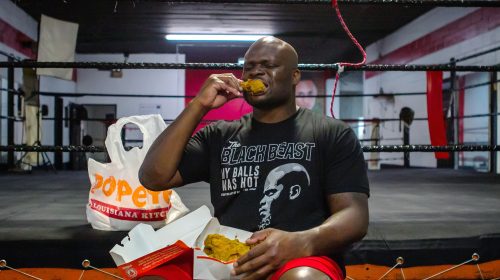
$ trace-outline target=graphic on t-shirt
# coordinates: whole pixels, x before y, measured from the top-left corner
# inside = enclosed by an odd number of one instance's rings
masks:
[[[270,171],[266,179],[263,192],[264,196],[260,202],[259,214],[262,218],[262,219],[259,225],[259,229],[263,229],[270,225],[272,216],[271,213],[271,206],[272,202],[280,196],[282,191],[284,187],[282,184],[278,184],[278,181],[288,174],[292,172],[304,172],[307,177],[308,181],[308,187],[310,184],[310,179],[309,175],[307,171],[302,165],[295,163],[288,163],[277,167]],[[295,199],[300,195],[302,188],[300,185],[294,185],[290,187],[289,198],[291,200]]]
[[[237,141],[228,141],[225,147],[222,148],[221,159],[221,191],[220,196],[234,196],[244,192],[249,192],[256,191],[260,180],[262,171],[261,167],[266,165],[266,163],[278,160],[308,161],[312,161],[313,150],[317,144],[310,142],[300,142],[294,143],[290,142],[286,142],[257,145],[243,145]],[[300,195],[300,186],[294,187],[291,190],[290,199],[294,199]]]
[[[276,160],[305,160],[309,161],[311,160],[313,148],[315,147],[315,143],[309,142],[299,142],[295,143],[291,142],[284,142],[277,144],[251,145],[243,145],[236,141],[229,141],[229,146],[223,147],[221,157],[221,164],[231,166],[248,163],[270,162]]]

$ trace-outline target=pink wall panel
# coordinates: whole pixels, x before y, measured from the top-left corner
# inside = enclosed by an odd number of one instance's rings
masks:
[[[212,110],[204,117],[204,120],[232,120],[239,119],[243,115],[252,111],[252,107],[245,102],[243,98],[238,98],[229,102],[220,108]],[[186,96],[192,96],[196,95],[204,82],[211,74],[226,73],[230,72],[240,79],[241,75],[241,70],[234,70],[230,71],[226,70],[186,70],[185,87]],[[198,124],[196,131],[208,124],[208,122]],[[186,97],[185,100],[185,106],[189,103],[192,98]]]

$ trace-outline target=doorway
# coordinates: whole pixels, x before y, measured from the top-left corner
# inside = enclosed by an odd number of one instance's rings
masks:
[[[87,120],[82,120],[81,129],[81,139],[85,140],[83,145],[90,145],[104,147],[108,127],[112,124],[116,122],[117,107],[116,104],[108,104],[104,105],[100,104],[82,104],[82,107],[87,111]],[[110,162],[107,153],[88,153],[85,158],[92,158],[97,161],[102,162]]]

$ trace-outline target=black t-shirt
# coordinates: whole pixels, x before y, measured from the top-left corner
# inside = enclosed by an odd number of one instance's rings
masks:
[[[293,116],[281,122],[271,124],[261,123],[252,118],[251,114],[243,116],[240,120],[230,122],[222,121],[206,126],[191,138],[185,150],[179,169],[184,183],[203,181],[210,183],[211,199],[215,213],[221,224],[253,232],[264,228],[271,227],[288,231],[299,231],[309,229],[321,224],[331,215],[327,202],[327,195],[345,192],[359,192],[369,194],[369,187],[363,155],[359,142],[351,128],[343,122],[314,113],[309,110],[301,108]]]

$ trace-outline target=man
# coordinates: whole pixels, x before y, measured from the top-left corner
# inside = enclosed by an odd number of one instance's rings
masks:
[[[316,97],[311,97],[313,96],[317,96],[318,94],[318,90],[313,80],[301,80],[296,86],[295,94],[296,96],[296,104],[301,107],[313,110],[315,109],[316,101]],[[302,97],[302,96],[306,96],[307,97]]]
[[[209,110],[220,107],[228,101],[240,96],[240,80],[230,74],[213,75],[205,81],[198,94],[182,113],[157,139],[148,152],[140,171],[140,180],[147,189],[161,190],[199,181],[208,181],[211,187],[211,200],[217,217],[221,224],[255,232],[247,243],[257,245],[235,262],[233,274],[243,274],[245,279],[344,279],[345,275],[341,256],[344,249],[353,242],[360,240],[366,234],[368,222],[367,196],[369,192],[364,159],[359,143],[351,129],[340,121],[315,114],[308,110],[295,106],[295,87],[300,80],[297,53],[288,43],[273,37],[265,37],[255,42],[246,53],[242,79],[261,79],[266,87],[265,93],[254,95],[244,92],[244,98],[254,109],[253,113],[233,122],[219,122],[209,125],[192,137],[192,133],[198,123]]]

